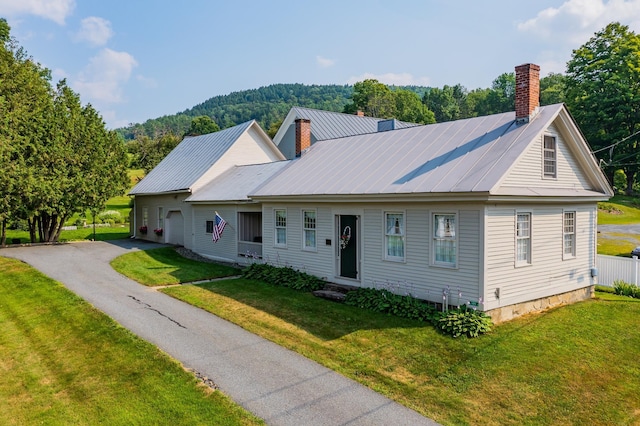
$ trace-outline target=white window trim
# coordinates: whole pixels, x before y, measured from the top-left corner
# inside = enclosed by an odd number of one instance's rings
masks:
[[[520,267],[531,266],[533,263],[533,256],[532,249],[533,245],[532,241],[533,237],[533,215],[531,211],[516,211],[514,217],[514,256],[515,266]],[[518,215],[528,215],[529,221],[528,251],[528,256],[527,260],[518,260],[518,242],[520,238],[518,236],[518,231],[517,227],[518,223]]]
[[[157,209],[157,228],[162,229],[164,229],[164,223],[165,219],[164,217],[165,213],[164,208],[163,206],[158,206]]]
[[[142,225],[140,226],[148,226],[148,206],[143,206],[142,209]]]
[[[274,208],[273,211],[274,236],[274,247],[281,248],[287,248],[288,237],[287,232],[288,226],[288,212],[286,208]],[[277,211],[284,211],[285,223],[284,229],[285,231],[285,244],[278,243],[278,230],[283,228],[277,226]],[[304,214],[303,216],[303,222],[304,220]],[[317,220],[317,215],[316,217],[316,222]],[[316,223],[316,228],[317,226],[317,221]],[[304,229],[304,222],[303,227]],[[317,239],[316,242],[317,245]]]
[[[573,210],[563,210],[562,219],[562,252],[563,260],[576,259],[577,241],[577,211]],[[565,253],[565,237],[568,233],[565,232],[565,213],[573,213],[573,232],[571,233],[573,236],[573,242],[572,253]]]
[[[388,211],[383,211],[383,228],[382,232],[383,236],[383,260],[395,262],[406,263],[407,237],[407,219],[406,210],[390,210]],[[388,247],[387,238],[388,236],[386,227],[387,227],[387,214],[400,214],[403,216],[403,220],[404,228],[402,237],[403,245],[403,256],[392,256],[388,255]]]
[[[551,133],[545,133],[542,137],[542,178],[548,180],[557,180],[558,172],[558,135]],[[545,169],[545,154],[546,150],[545,145],[545,137],[550,137],[554,139],[554,175],[552,176],[546,174]]]
[[[301,219],[302,239],[301,243],[303,251],[308,251],[317,252],[318,240],[318,218],[317,209],[301,209]],[[304,220],[305,212],[311,212],[315,213],[315,228],[312,228],[315,233],[315,240],[316,246],[306,246],[305,230],[313,230],[309,228],[305,228],[305,222]]]
[[[459,232],[460,228],[459,215],[457,211],[431,211],[431,219],[429,225],[431,259],[430,266],[452,269],[457,269],[459,264]],[[436,215],[450,215],[454,216],[455,226],[455,234],[454,238],[455,244],[455,263],[436,261],[436,237],[434,234]]]

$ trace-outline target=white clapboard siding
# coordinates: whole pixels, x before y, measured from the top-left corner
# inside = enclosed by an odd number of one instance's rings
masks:
[[[604,255],[598,255],[597,259],[598,273],[598,284],[612,287],[615,281],[621,280],[627,283],[638,285],[640,282],[640,259],[625,258],[621,257]]]
[[[542,146],[543,134],[536,138],[525,153],[514,166],[502,184],[503,186],[516,187],[532,187],[539,186],[555,188],[590,189],[590,186],[582,168],[579,166],[573,154],[553,124],[545,134],[556,137],[557,151],[557,178],[553,179],[543,178],[543,150]]]
[[[485,308],[490,309],[566,292],[591,285],[595,283],[590,270],[596,265],[592,250],[595,240],[595,214],[593,206],[576,206],[566,209],[576,212],[576,256],[572,258],[563,258],[563,217],[564,209],[560,206],[544,206],[523,205],[510,207],[495,207],[487,209],[487,236]],[[516,265],[516,251],[515,232],[517,212],[531,212],[531,264],[523,266]]]
[[[137,195],[135,201],[135,206],[136,228],[142,227],[143,215],[143,211],[146,207],[148,213],[147,224],[148,231],[146,235],[141,234],[138,228],[134,230],[137,238],[164,243],[165,242],[176,243],[176,241],[169,241],[172,235],[176,236],[177,231],[182,233],[182,242],[186,248],[191,248],[191,206],[183,201],[189,194],[186,192],[170,195]],[[171,231],[171,235],[164,231],[163,236],[159,237],[154,234],[153,230],[159,227],[159,223],[163,223],[164,229],[171,228],[171,219],[173,212],[180,212],[183,219],[181,225],[177,219],[174,219],[174,227]],[[162,208],[163,216],[163,220],[159,222],[159,209]],[[183,231],[178,231],[175,226],[181,226]]]

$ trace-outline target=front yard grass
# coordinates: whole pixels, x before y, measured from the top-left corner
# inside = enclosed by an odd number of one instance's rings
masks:
[[[638,356],[640,329],[637,325],[640,314],[640,301],[599,292],[596,299],[521,318],[495,327],[493,332],[476,339],[454,339],[440,334],[427,324],[378,314],[316,298],[310,294],[243,279],[234,279],[199,285],[167,288],[162,292],[204,309],[316,361],[444,424],[603,424],[636,424],[640,422],[640,363]]]
[[[261,422],[218,391],[213,391],[201,384],[175,361],[152,345],[138,338],[59,284],[21,262],[0,257],[0,405],[0,425],[51,424],[99,424],[120,425],[143,424],[171,425],[180,424],[261,424]]]
[[[118,257],[111,262],[112,267],[124,275],[147,286],[156,286],[177,284],[200,280],[232,276],[240,273],[239,269],[228,266],[211,263],[200,262],[185,258],[179,254],[170,246],[156,249],[134,252]]]

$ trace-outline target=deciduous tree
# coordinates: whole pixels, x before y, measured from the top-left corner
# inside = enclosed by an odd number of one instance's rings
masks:
[[[574,51],[567,65],[566,86],[566,102],[589,142],[594,150],[605,149],[597,154],[606,166],[605,171],[612,184],[614,172],[618,169],[622,169],[627,177],[627,192],[631,192],[638,169],[638,151],[640,139],[636,133],[640,130],[640,37],[624,25],[614,21],[595,34],[589,41]]]

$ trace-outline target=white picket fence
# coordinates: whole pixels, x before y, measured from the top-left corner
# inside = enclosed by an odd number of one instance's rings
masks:
[[[597,255],[598,278],[598,282],[600,285],[613,287],[614,281],[619,280],[625,281],[627,283],[638,285],[640,278],[640,259],[636,258],[630,258],[602,255]]]

